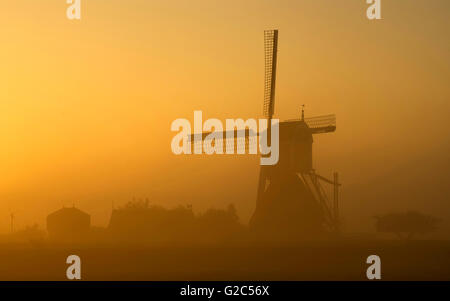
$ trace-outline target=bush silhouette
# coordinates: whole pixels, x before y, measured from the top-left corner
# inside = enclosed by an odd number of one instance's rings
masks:
[[[381,216],[376,216],[376,230],[379,232],[394,233],[400,238],[404,238],[411,239],[414,235],[419,234],[423,234],[433,232],[435,231],[437,227],[438,219],[428,215],[413,211],[410,211],[405,213],[393,213]]]
[[[168,209],[157,205],[150,206],[147,201],[128,202],[125,206],[113,211],[108,229],[113,240],[133,242],[162,243],[182,243],[205,242],[216,242],[230,239],[242,229],[234,206],[230,205],[227,210],[215,209],[210,209],[203,213],[198,215],[194,214],[191,206],[179,206],[172,209]]]

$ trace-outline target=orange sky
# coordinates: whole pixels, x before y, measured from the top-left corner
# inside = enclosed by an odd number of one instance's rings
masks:
[[[449,2],[445,0],[418,1],[382,0],[382,21],[368,21],[365,16],[366,3],[362,0],[335,1],[331,0],[243,0],[215,1],[205,0],[143,1],[82,0],[82,20],[67,21],[65,0],[15,1],[3,5],[0,16],[0,232],[8,231],[10,210],[16,212],[18,228],[37,221],[42,224],[48,212],[74,204],[92,214],[93,224],[107,225],[112,202],[119,206],[134,197],[149,197],[152,202],[169,206],[190,203],[199,211],[212,206],[222,207],[233,201],[245,222],[254,209],[259,159],[252,157],[213,157],[209,158],[175,157],[170,151],[170,123],[177,118],[193,118],[193,110],[202,110],[205,118],[262,118],[263,82],[263,29],[280,29],[278,77],[275,112],[277,119],[299,118],[301,104],[306,104],[306,115],[337,114],[337,133],[316,137],[314,147],[315,166],[322,175],[329,176],[339,170],[343,183],[343,206],[350,228],[355,231],[368,227],[367,217],[386,210],[415,208],[438,215],[450,207],[445,201],[449,195],[441,192],[429,199],[429,193],[419,197],[409,188],[424,185],[426,191],[438,191],[450,179],[449,166],[450,61],[449,56],[450,37]]]

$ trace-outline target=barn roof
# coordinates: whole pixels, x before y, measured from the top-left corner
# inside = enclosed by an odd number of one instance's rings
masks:
[[[50,218],[59,216],[76,215],[81,216],[85,216],[89,217],[90,215],[84,212],[77,208],[73,207],[69,208],[64,207],[60,209],[50,214],[49,214],[47,218]]]

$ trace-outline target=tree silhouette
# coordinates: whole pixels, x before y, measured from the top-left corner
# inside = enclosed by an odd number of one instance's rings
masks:
[[[400,238],[412,239],[414,235],[420,234],[424,234],[436,231],[436,226],[439,220],[432,216],[426,215],[418,212],[412,211],[404,213],[393,213],[381,216],[375,216],[376,222],[376,228],[378,232],[394,233]]]

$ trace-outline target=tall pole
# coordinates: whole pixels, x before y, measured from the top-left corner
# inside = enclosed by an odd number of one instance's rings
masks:
[[[339,184],[338,173],[336,172],[334,172],[334,206],[333,204],[334,209],[334,213],[336,228],[337,231],[339,231],[339,188]]]
[[[11,221],[10,220],[11,224],[11,233],[15,232],[14,231],[14,213],[11,213],[10,217]]]

